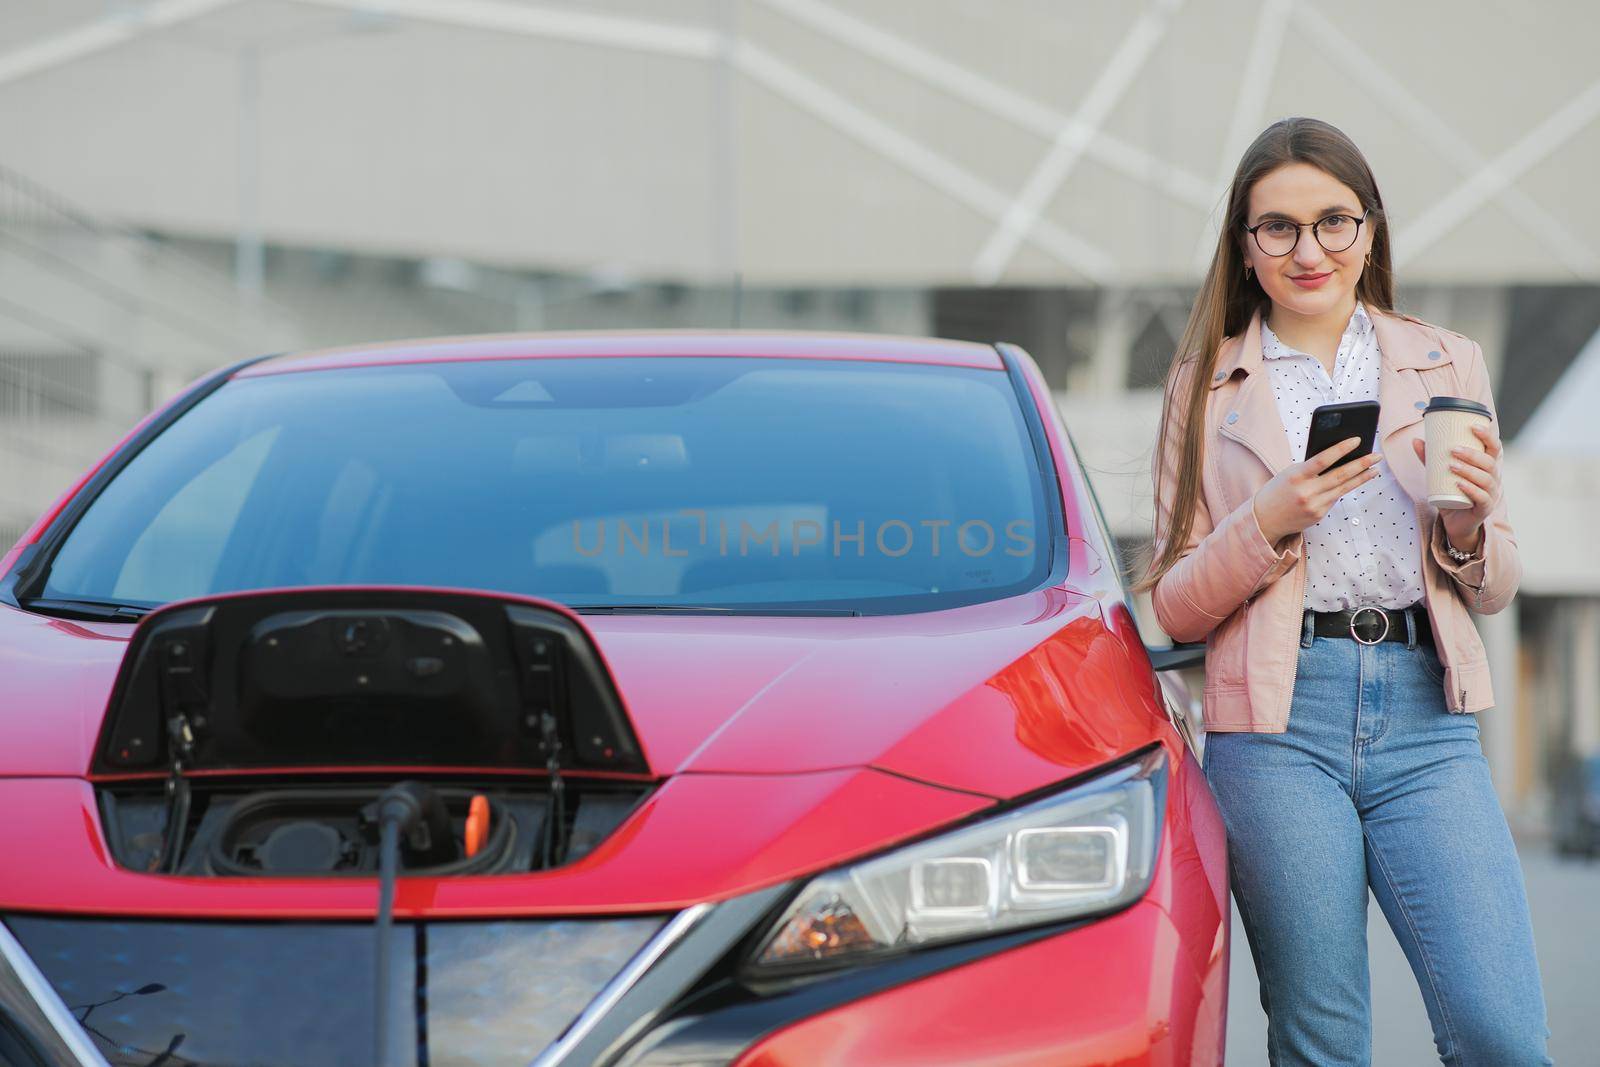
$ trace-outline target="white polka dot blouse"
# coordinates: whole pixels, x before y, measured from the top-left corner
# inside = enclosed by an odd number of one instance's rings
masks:
[[[1344,610],[1365,604],[1399,609],[1423,599],[1422,548],[1412,500],[1396,480],[1386,460],[1379,459],[1375,478],[1338,498],[1326,515],[1304,531],[1307,577],[1304,607],[1320,611]],[[1289,348],[1262,322],[1263,359],[1269,370],[1277,406],[1295,460],[1304,460],[1312,410],[1322,404],[1378,399],[1380,352],[1373,324],[1359,301],[1339,345],[1331,379],[1318,357]]]

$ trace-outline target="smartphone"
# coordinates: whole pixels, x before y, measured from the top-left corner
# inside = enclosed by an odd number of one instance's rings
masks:
[[[1369,454],[1374,448],[1380,405],[1374,400],[1321,405],[1312,412],[1306,448],[1303,459],[1307,459],[1351,436],[1357,436],[1362,440],[1353,450],[1336,460],[1330,469]]]

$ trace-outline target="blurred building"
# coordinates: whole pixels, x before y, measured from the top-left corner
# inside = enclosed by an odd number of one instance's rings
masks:
[[[1588,548],[1600,520],[1600,215],[1583,209],[1600,152],[1600,89],[1591,56],[1600,10],[1574,0],[1501,6],[1352,0],[1335,8],[1289,0],[1166,0],[1064,4],[1038,0],[16,0],[0,2],[0,539],[9,540],[150,407],[204,370],[255,351],[427,334],[574,327],[730,325],[926,333],[1022,343],[1045,367],[1116,533],[1129,548],[1150,533],[1149,465],[1162,378],[1215,234],[1222,189],[1243,146],[1273,117],[1310,113],[1336,123],[1364,147],[1380,179],[1393,229],[1403,309],[1478,338],[1496,375],[1509,504],[1526,563],[1522,594],[1507,612],[1480,619],[1502,705],[1482,718],[1486,749],[1512,814],[1537,817],[1565,758],[1600,748],[1600,570]]]

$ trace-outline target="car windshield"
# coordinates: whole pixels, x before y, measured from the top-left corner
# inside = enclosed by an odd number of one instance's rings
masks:
[[[730,357],[617,357],[438,362],[271,374],[230,380],[145,446],[90,504],[52,559],[42,598],[147,604],[236,590],[304,585],[405,584],[492,589],[549,598],[588,609],[828,609],[875,613],[930,610],[1012,595],[1041,585],[1050,567],[1050,527],[1034,448],[1008,376],[1000,370],[884,362]]]

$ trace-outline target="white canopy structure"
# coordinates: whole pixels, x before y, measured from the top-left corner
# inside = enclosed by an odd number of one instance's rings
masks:
[[[1290,0],[1131,0],[1125,3],[950,0],[38,0],[0,0],[0,159],[101,216],[166,232],[403,255],[442,256],[519,267],[715,282],[738,268],[748,283],[798,285],[1133,285],[1195,278],[1225,180],[1244,143],[1275,116],[1313,114],[1345,128],[1371,157],[1391,210],[1401,268],[1412,282],[1600,280],[1600,216],[1584,205],[1600,160],[1600,73],[1592,62],[1596,9],[1577,0],[1534,0],[1511,11],[1501,5],[1355,0],[1333,6]]]

